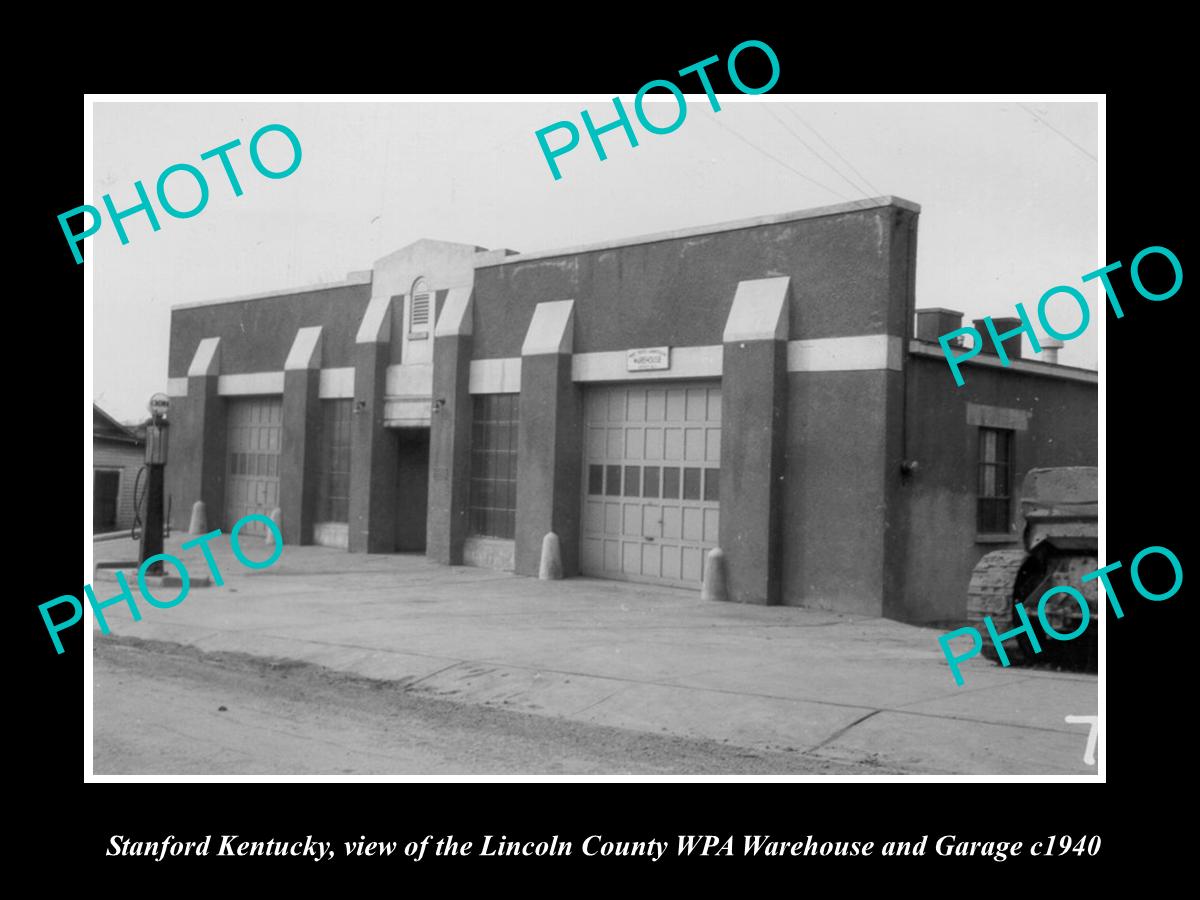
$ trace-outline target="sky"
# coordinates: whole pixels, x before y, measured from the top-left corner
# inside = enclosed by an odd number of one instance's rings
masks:
[[[1035,316],[1037,300],[1060,283],[1082,289],[1092,306],[1093,324],[1060,352],[1060,363],[1096,368],[1096,320],[1104,307],[1095,281],[1084,289],[1079,278],[1109,261],[1097,257],[1097,104],[1036,102],[910,103],[793,102],[801,98],[721,96],[718,113],[703,94],[688,97],[685,121],[670,135],[650,135],[633,120],[640,144],[633,149],[619,129],[603,136],[609,159],[600,162],[591,147],[578,112],[586,107],[598,125],[614,119],[612,99],[592,96],[556,102],[96,102],[93,108],[93,195],[81,201],[98,207],[109,192],[118,211],[137,204],[136,179],[152,194],[160,172],[177,162],[195,165],[206,175],[210,191],[207,207],[190,219],[171,219],[154,201],[162,229],[154,233],[143,213],[124,220],[130,242],[122,247],[109,220],[84,246],[93,275],[93,400],[121,421],[142,420],[150,394],[166,390],[170,308],[174,305],[339,281],[420,237],[532,252],[892,195],[919,203],[917,306],[964,310],[966,319],[1013,315],[1019,301]],[[247,146],[256,129],[273,122],[289,126],[300,139],[303,159],[293,175],[273,180],[260,176],[250,163]],[[579,147],[557,159],[563,178],[554,180],[535,138],[535,131],[560,120],[572,120],[583,134]],[[218,160],[200,161],[200,154],[237,138],[243,143],[229,154],[245,193],[235,198]],[[271,133],[260,144],[265,165],[282,170],[291,159],[286,138]],[[191,208],[200,194],[187,175],[172,175],[167,194],[176,208]],[[650,120],[667,125],[678,111],[670,98],[646,106]],[[1068,332],[1078,323],[1078,312],[1067,304],[1051,312],[1051,323]]]

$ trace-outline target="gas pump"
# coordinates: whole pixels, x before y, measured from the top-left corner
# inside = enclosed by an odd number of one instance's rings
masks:
[[[147,503],[144,525],[141,536],[139,564],[163,552],[164,514],[164,471],[167,459],[169,423],[166,418],[169,407],[169,399],[166,394],[156,393],[151,398],[148,406],[152,419],[147,428],[146,439]],[[147,574],[159,575],[163,573],[162,560],[157,560],[146,570]]]

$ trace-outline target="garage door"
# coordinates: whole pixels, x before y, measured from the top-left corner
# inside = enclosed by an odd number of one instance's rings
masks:
[[[281,440],[282,400],[277,397],[236,399],[228,401],[228,449],[225,514],[226,518],[225,529],[230,530],[238,520],[250,513],[269,515],[279,502],[279,459]],[[257,521],[246,525],[239,534],[266,534],[265,526]]]
[[[585,395],[585,433],[583,503],[582,566],[584,574],[616,579],[697,587],[701,583],[704,553],[717,545],[719,516],[720,387],[715,383],[591,388]]]

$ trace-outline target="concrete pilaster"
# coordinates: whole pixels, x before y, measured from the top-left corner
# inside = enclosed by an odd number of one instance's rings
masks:
[[[172,495],[173,527],[186,528],[192,505],[198,500],[205,502],[210,528],[224,527],[225,472],[226,468],[226,418],[224,401],[218,394],[220,359],[219,338],[201,339],[188,371],[187,397],[174,402],[171,414],[172,448],[167,464],[167,486]]]
[[[395,521],[394,516],[396,473],[398,463],[396,440],[384,428],[384,407],[391,327],[392,301],[390,297],[376,296],[371,299],[357,335],[355,351],[355,390],[352,435],[349,512],[349,548],[351,552],[389,553],[395,550]]]
[[[463,548],[468,528],[471,429],[473,408],[469,388],[469,377],[473,329],[473,310],[470,288],[450,290],[437,322],[433,347],[433,385],[430,444],[429,507],[427,522],[426,555],[440,564],[459,565],[463,563]]]
[[[786,450],[788,278],[773,278],[740,282],[725,330],[723,352],[720,511],[720,546],[725,555],[728,598],[736,603],[780,604],[782,581],[781,548],[784,463]]]
[[[280,507],[282,515],[282,531],[285,544],[307,545],[313,543],[313,526],[319,473],[317,469],[322,422],[319,395],[321,356],[321,327],[299,328],[285,364],[282,422],[282,444],[280,458]]]
[[[543,539],[549,531],[557,534],[562,545],[562,575],[571,576],[579,572],[580,514],[579,490],[582,460],[582,393],[571,379],[574,318],[573,300],[537,304],[522,351],[515,549],[515,571],[519,574],[538,575]]]

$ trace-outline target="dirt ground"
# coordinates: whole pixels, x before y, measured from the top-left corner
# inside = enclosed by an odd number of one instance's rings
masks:
[[[883,774],[899,770],[865,763],[840,763],[795,752],[765,752],[713,741],[689,739],[538,716],[491,706],[457,703],[406,690],[394,682],[369,680],[312,665],[230,653],[207,653],[181,645],[110,637],[94,643],[94,774],[320,774],[441,775],[464,774]]]

